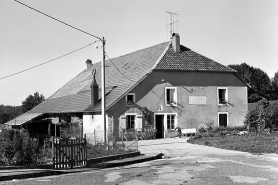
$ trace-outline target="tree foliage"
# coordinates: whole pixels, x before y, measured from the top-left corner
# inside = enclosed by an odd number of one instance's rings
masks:
[[[273,92],[272,94],[273,89],[271,81],[268,75],[262,70],[258,68],[252,67],[245,63],[243,63],[239,65],[238,64],[234,65],[229,65],[230,68],[237,70],[239,76],[246,82],[251,85],[251,89],[249,89],[248,94],[248,101],[249,103],[256,102],[262,99],[262,98],[273,99]]]
[[[41,103],[45,100],[44,96],[39,94],[38,92],[35,92],[34,95],[30,95],[23,101],[22,102],[22,109],[23,113],[28,111],[30,110]]]
[[[3,124],[9,121],[22,114],[22,110],[21,106],[8,106],[0,105],[0,124]]]

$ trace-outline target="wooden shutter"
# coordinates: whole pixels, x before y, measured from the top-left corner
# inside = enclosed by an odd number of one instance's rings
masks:
[[[126,117],[125,116],[121,116],[119,121],[120,123],[120,128],[125,129],[126,129]]]
[[[136,126],[135,128],[139,130],[141,129],[142,130],[143,116],[141,115],[137,115]]]

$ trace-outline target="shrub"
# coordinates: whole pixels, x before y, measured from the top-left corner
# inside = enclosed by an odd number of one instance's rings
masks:
[[[278,127],[278,101],[270,102],[267,101],[269,100],[263,99],[261,100],[260,100],[256,108],[256,109],[249,111],[246,116],[245,119],[244,123],[249,130],[251,131],[255,130],[256,131],[262,132],[265,128],[269,128],[270,129],[270,133],[273,129],[277,129]]]
[[[6,166],[11,165],[30,165],[37,164],[40,152],[39,144],[38,141],[30,138],[28,132],[24,130],[3,129],[1,133],[0,134],[0,165]]]

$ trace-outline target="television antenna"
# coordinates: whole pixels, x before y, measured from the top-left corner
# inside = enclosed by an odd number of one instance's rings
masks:
[[[172,35],[175,31],[175,24],[176,22],[177,31],[178,29],[178,16],[179,14],[173,12],[165,11],[166,15],[166,37],[168,34],[168,29],[170,29],[170,37],[171,39]],[[169,19],[169,25],[168,22],[168,17]]]

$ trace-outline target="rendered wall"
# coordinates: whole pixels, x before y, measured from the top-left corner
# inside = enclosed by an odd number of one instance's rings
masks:
[[[178,125],[184,128],[190,128],[197,127],[201,124],[212,122],[214,125],[218,125],[218,112],[228,112],[228,126],[236,126],[243,125],[244,117],[247,111],[247,87],[241,80],[232,73],[200,72],[184,72],[154,71],[134,88],[129,93],[135,93],[136,103],[142,107],[146,107],[155,114],[170,113],[178,113]],[[119,117],[127,113],[135,113],[142,114],[138,108],[126,106],[125,97],[124,97],[108,110],[109,114],[114,115],[114,121],[115,129],[119,128]],[[170,87],[173,86],[177,87],[177,93],[178,106],[174,107],[169,107],[165,106],[165,87]],[[228,87],[228,98],[230,105],[228,106],[218,105],[217,91],[217,87]],[[189,96],[206,96],[206,104],[194,105],[189,105]],[[162,107],[162,111],[158,111],[158,106]],[[156,119],[154,115],[152,119]]]
[[[102,123],[102,116],[100,115],[93,115],[84,113],[83,116],[83,134],[86,134],[86,138],[92,143],[99,142],[103,142],[104,138],[104,126]],[[107,116],[106,117],[106,127],[108,131],[107,132],[111,131],[111,125],[113,125],[113,120],[111,117]],[[107,134],[108,136],[108,133]]]

